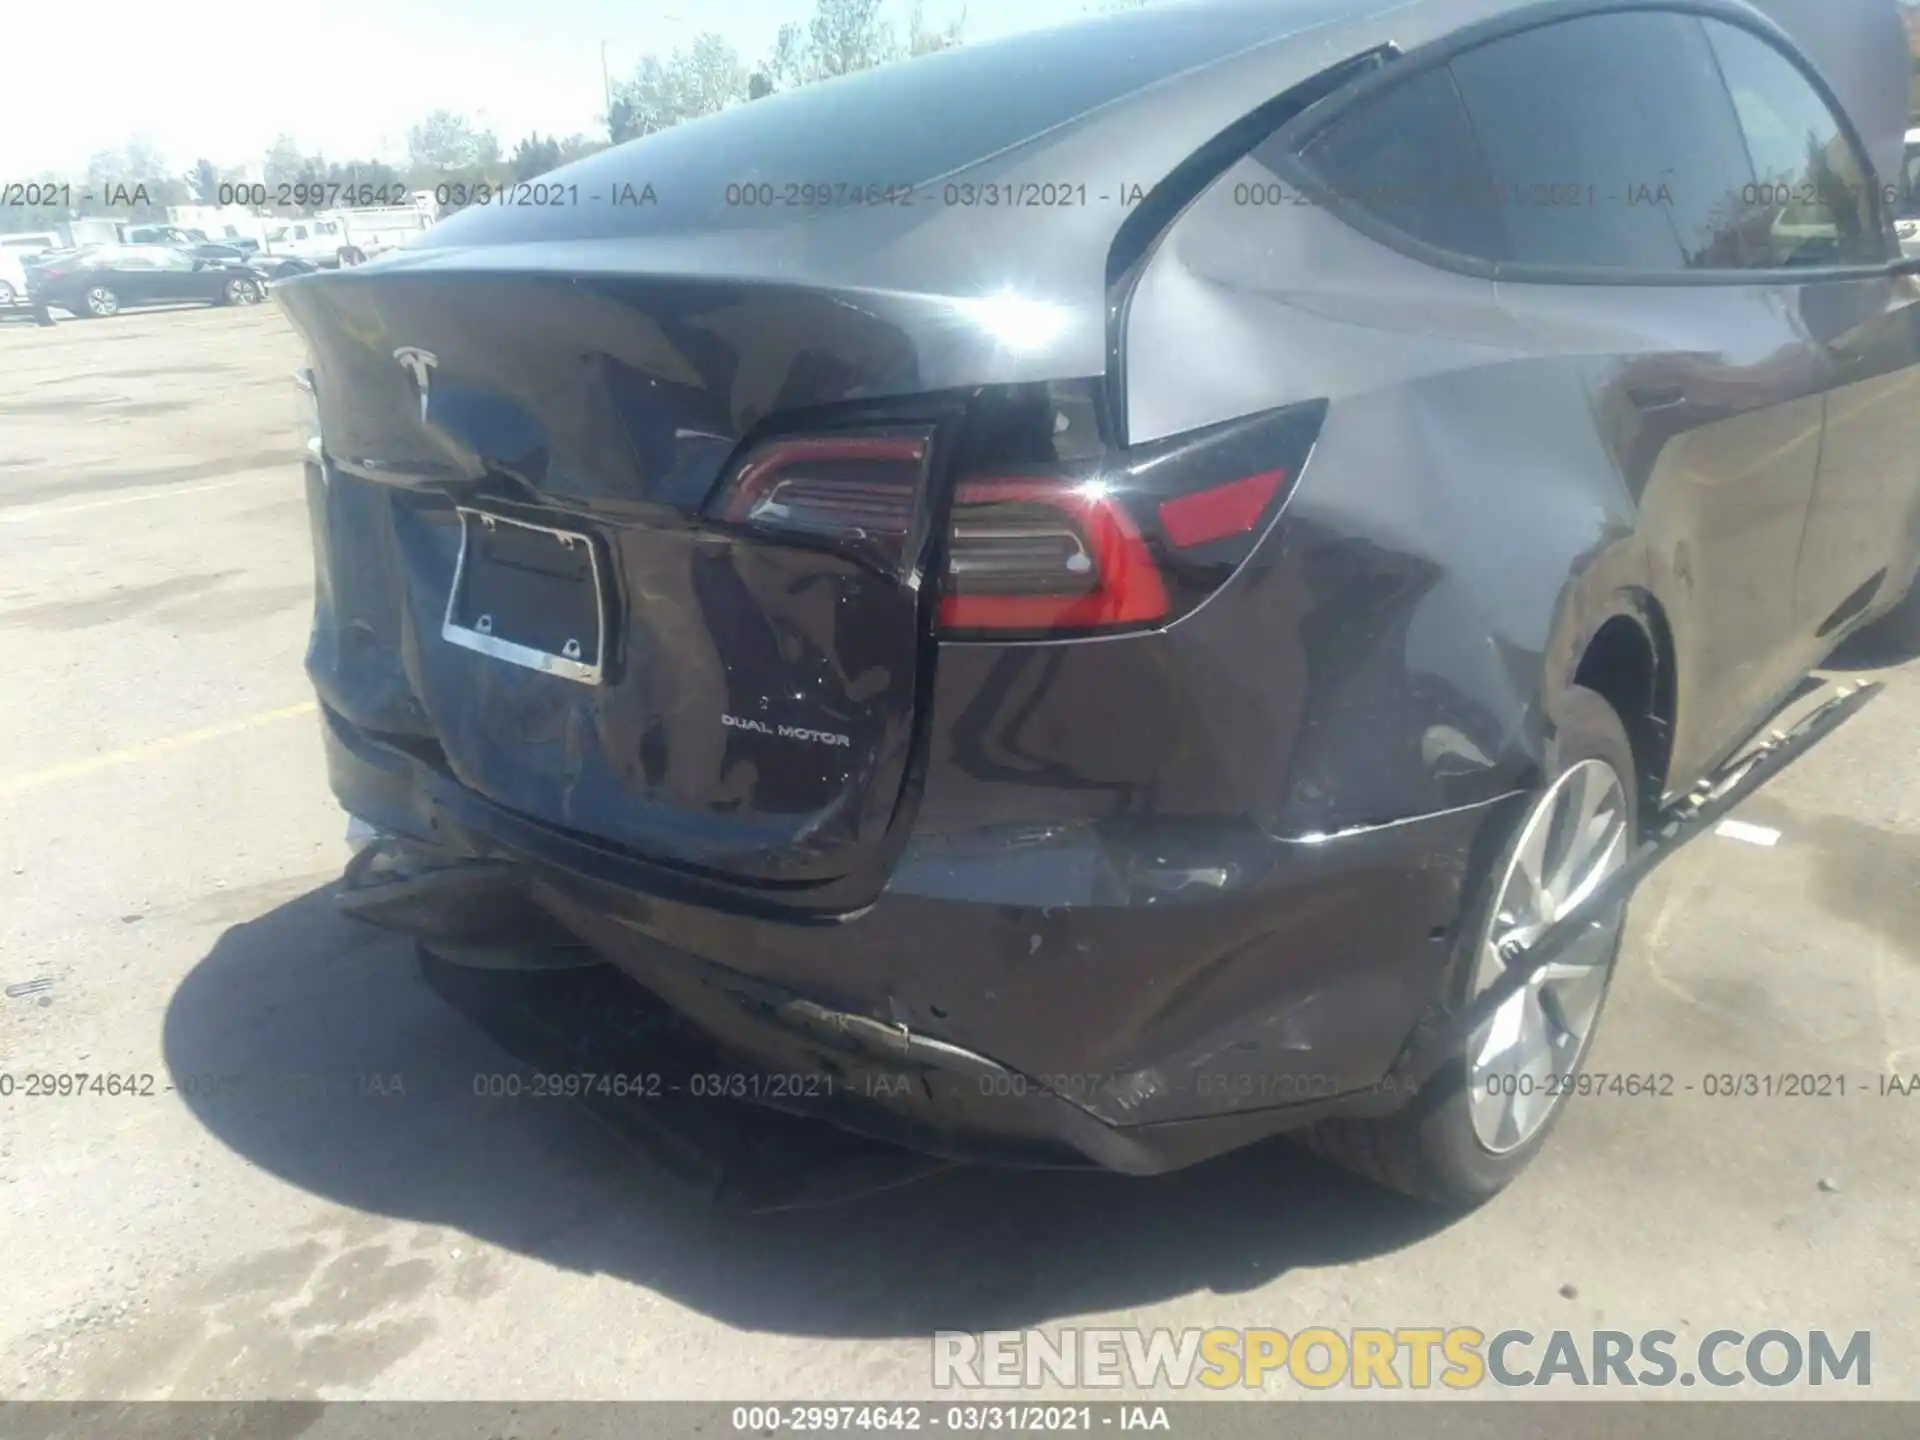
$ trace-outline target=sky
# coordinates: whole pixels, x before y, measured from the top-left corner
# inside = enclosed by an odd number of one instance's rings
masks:
[[[331,158],[404,158],[407,127],[434,109],[452,108],[495,130],[506,150],[526,133],[595,133],[604,109],[600,46],[617,81],[649,50],[664,54],[708,29],[728,39],[751,65],[767,53],[780,26],[811,14],[811,0],[295,0],[274,0],[233,11],[132,0],[94,0],[86,6],[86,63],[7,65],[0,87],[0,184],[52,173],[83,173],[90,157],[141,134],[155,144],[172,173],[182,173],[203,156],[219,167],[257,165],[278,133],[291,133],[305,150]],[[1079,17],[1089,0],[923,0],[926,20],[938,26],[965,12],[965,37],[978,41]],[[15,55],[47,57],[74,52],[74,16],[62,5],[21,3],[4,24],[6,49]],[[888,14],[902,34],[909,0],[887,0]],[[246,16],[236,35],[220,38],[219,15]]]

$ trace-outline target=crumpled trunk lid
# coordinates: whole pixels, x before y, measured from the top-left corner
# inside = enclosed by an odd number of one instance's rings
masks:
[[[539,275],[360,273],[298,280],[278,293],[308,343],[327,462],[316,521],[320,600],[308,667],[324,701],[348,720],[434,761],[467,789],[518,815],[652,859],[754,884],[820,884],[870,866],[888,834],[913,752],[916,697],[931,657],[915,564],[890,571],[859,556],[712,521],[706,503],[741,442],[772,412],[899,387],[900,336],[876,316],[803,291]],[[938,400],[924,403],[930,434],[947,418]]]

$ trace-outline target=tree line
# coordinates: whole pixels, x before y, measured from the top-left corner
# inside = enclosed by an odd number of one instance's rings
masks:
[[[808,21],[783,25],[777,34],[772,49],[757,66],[749,66],[733,46],[716,33],[705,33],[665,56],[650,55],[642,59],[631,76],[612,88],[606,119],[610,141],[620,143],[783,90],[956,46],[962,42],[965,11],[940,26],[928,22],[924,0],[912,0],[902,34],[883,12],[883,0],[818,0]],[[1146,0],[1120,0],[1130,8]]]
[[[258,167],[219,167],[203,157],[179,172],[143,137],[91,157],[84,183],[71,182],[61,209],[28,205],[0,206],[0,231],[36,230],[62,219],[106,214],[120,220],[162,220],[170,206],[220,203],[243,192],[257,198],[263,181],[267,203],[252,208],[291,216],[351,203],[345,196],[393,197],[420,190],[472,190],[531,179],[603,149],[784,90],[957,46],[964,40],[965,8],[942,23],[929,21],[924,0],[910,0],[900,27],[886,14],[886,0],[815,0],[809,18],[781,26],[768,53],[751,65],[718,33],[705,32],[665,55],[647,54],[626,78],[608,83],[603,134],[528,134],[507,152],[494,132],[451,110],[436,110],[408,129],[404,165],[377,158],[335,159],[304,151],[290,135],[277,138]],[[1153,0],[1089,0],[1088,10],[1137,9]],[[49,175],[43,182],[57,187],[64,177]]]

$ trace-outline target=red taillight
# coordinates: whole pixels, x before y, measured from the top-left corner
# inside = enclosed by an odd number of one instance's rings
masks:
[[[37,270],[38,278],[43,280],[64,278],[69,272],[65,268],[57,267],[42,267]]]
[[[720,519],[825,540],[865,554],[889,568],[899,566],[924,489],[932,436],[926,431],[786,437],[756,446],[709,507]]]
[[[1037,630],[1089,628],[1146,623],[1163,617],[1170,607],[1166,590],[1145,539],[1118,500],[1098,481],[999,478],[964,482],[956,493],[948,552],[948,579],[941,605],[941,623],[951,629]]]
[[[1178,548],[1192,548],[1251,531],[1261,519],[1287,475],[1283,470],[1271,470],[1163,501],[1158,507],[1161,524],[1168,543]]]
[[[940,611],[943,627],[953,631],[1080,631],[1143,625],[1169,618],[1175,608],[1152,544],[1115,488],[1095,479],[1031,478],[964,481],[957,491],[948,548],[947,584]],[[1168,498],[1146,513],[1158,519],[1157,539],[1163,554],[1176,559],[1221,541],[1250,536],[1272,507],[1288,476],[1275,468]],[[1133,496],[1136,504],[1152,503],[1148,496]]]
[[[770,438],[754,446],[724,480],[705,508],[710,518],[853,556],[911,586],[929,516],[944,490],[932,474],[937,432],[961,469],[953,488],[938,589],[938,630],[949,640],[1041,639],[1163,627],[1188,615],[1226,584],[1252,556],[1308,460],[1327,407],[1316,399],[1128,448],[1110,443],[1092,382],[1059,382],[1049,387],[991,388],[948,413]]]

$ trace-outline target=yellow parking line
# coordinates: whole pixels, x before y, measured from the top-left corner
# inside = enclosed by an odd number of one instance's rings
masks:
[[[169,488],[87,502],[47,505],[0,512],[0,523],[16,522],[78,513],[259,483],[256,475],[277,472],[255,471],[248,477],[190,486]]]
[[[316,712],[316,701],[306,702],[231,720],[170,736],[13,776],[0,776],[0,798],[82,777],[125,764],[135,763],[259,728],[284,720]]]

